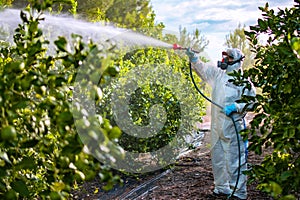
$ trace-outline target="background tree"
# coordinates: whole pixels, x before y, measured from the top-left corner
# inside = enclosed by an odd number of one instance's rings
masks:
[[[105,21],[107,17],[106,16],[105,12],[113,5],[114,1],[112,0],[100,0],[102,1],[96,0],[77,0],[78,4],[77,11],[80,16],[89,21]]]
[[[6,6],[11,6],[12,5],[12,1],[14,0],[1,0],[0,3],[0,9],[3,5],[3,7]]]
[[[202,53],[209,43],[209,41],[204,37],[206,36],[202,35],[200,30],[199,29],[195,29],[192,33],[188,32],[186,28],[182,28],[180,25],[179,30],[179,36],[177,37],[176,35],[168,34],[165,35],[164,41],[168,42],[172,44],[176,43],[183,47],[190,47],[198,51]]]
[[[277,199],[299,199],[300,181],[300,123],[300,103],[299,105],[300,93],[299,83],[300,77],[300,60],[299,51],[300,41],[299,37],[300,23],[300,5],[299,1],[295,1],[294,6],[290,8],[281,9],[276,13],[273,9],[269,9],[268,3],[263,7],[258,8],[262,11],[263,18],[257,20],[258,24],[254,26],[250,26],[250,31],[246,31],[245,33],[250,42],[255,54],[255,67],[245,71],[244,77],[250,77],[256,87],[261,88],[262,94],[257,96],[257,103],[255,107],[256,116],[251,123],[251,128],[245,136],[249,136],[250,145],[249,149],[260,155],[264,149],[271,148],[272,153],[265,156],[264,161],[259,165],[253,166],[250,174],[251,180],[259,183],[258,188],[268,193]],[[268,38],[265,44],[259,43],[259,37],[266,34]]]
[[[249,42],[246,37],[245,32],[245,26],[242,27],[242,26],[240,23],[237,28],[232,32],[230,34],[226,35],[226,41],[224,45],[228,48],[238,48],[242,51],[245,56],[245,58],[243,64],[243,69],[246,69],[253,66],[254,64],[254,55],[251,51],[251,48]]]
[[[130,0],[126,1],[118,0],[114,0],[112,5],[107,8],[109,9],[105,10],[105,15],[109,20],[109,21],[113,22],[117,24],[125,26],[127,28],[135,28],[140,27],[142,26],[143,18],[146,18],[151,11],[152,11],[150,6],[149,5],[150,0]]]
[[[162,38],[162,31],[165,26],[161,23],[155,24],[155,14],[150,4],[150,0],[130,0],[126,1],[118,0],[114,0],[112,4],[110,4],[104,12],[105,18],[108,22],[111,22],[116,25],[122,27],[127,28],[152,37],[160,39]]]
[[[10,1],[3,1],[3,4],[6,5],[11,5],[15,8],[23,8],[27,6],[28,4],[28,0],[20,0],[14,1],[16,0],[12,0]]]
[[[51,7],[47,7],[47,10],[44,11],[46,11],[54,13],[68,12],[74,15],[76,14],[77,6],[77,0],[59,0],[51,3]],[[23,9],[27,7],[28,6],[38,5],[39,3],[42,4],[42,2],[48,2],[47,0],[45,1],[27,0],[11,0],[11,6],[16,9]]]
[[[79,18],[92,22],[99,22],[110,23],[116,26],[133,30],[146,35],[160,39],[162,38],[162,31],[165,26],[161,23],[155,23],[155,18],[156,16],[150,4],[150,0],[131,0],[127,1],[117,0],[101,0],[103,1],[95,0],[69,0],[65,1],[57,1],[51,8],[47,9],[53,13],[70,13],[74,15]],[[23,0],[21,1],[13,1],[13,8],[22,8],[26,7],[29,3],[35,0]]]

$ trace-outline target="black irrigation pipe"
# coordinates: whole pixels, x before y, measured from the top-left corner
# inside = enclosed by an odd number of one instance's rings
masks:
[[[148,191],[154,188],[149,188],[152,187],[150,186],[154,183],[159,179],[161,178],[172,171],[173,170],[169,169],[160,174],[143,183],[137,187],[126,193],[118,197],[118,199],[122,200],[129,199],[135,199],[142,195],[140,195],[140,193],[144,194]],[[142,192],[145,191],[146,189],[146,192]]]

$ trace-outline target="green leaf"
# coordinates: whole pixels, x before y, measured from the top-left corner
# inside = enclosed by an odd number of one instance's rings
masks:
[[[18,181],[16,181],[11,184],[12,188],[17,192],[21,195],[20,196],[26,197],[30,195],[28,188],[24,182],[20,180]]]
[[[262,104],[263,110],[264,108],[265,113],[270,113],[271,109],[270,111],[270,108],[268,104],[264,104],[263,106]]]
[[[2,159],[6,162],[10,164],[12,164],[6,152],[0,152],[0,158]]]
[[[122,132],[119,127],[116,126],[111,129],[110,130],[108,134],[110,135],[108,135],[110,139],[115,139],[120,137],[122,133]]]
[[[20,147],[23,148],[31,148],[37,145],[39,141],[40,140],[34,139],[30,140],[27,141],[23,142],[22,142]]]
[[[284,87],[284,93],[286,94],[290,94],[292,92],[293,86],[291,83],[287,83]]]
[[[286,171],[282,172],[280,177],[282,181],[285,181],[289,179],[293,174],[291,171]]]
[[[32,157],[27,157],[23,158],[21,162],[20,162],[16,165],[16,169],[36,169],[37,167],[37,165],[35,163],[35,159]]]
[[[291,40],[291,46],[294,52],[297,56],[299,59],[300,57],[300,38],[298,37],[293,37]]]
[[[258,23],[261,29],[262,30],[266,30],[267,28],[267,24],[264,20],[260,19],[258,19]]]
[[[67,52],[67,41],[65,37],[59,37],[59,39],[55,41],[54,42],[56,46],[59,50],[63,52]]]
[[[28,23],[28,21],[27,16],[25,12],[21,11],[20,14],[20,16],[23,22]]]
[[[73,122],[73,118],[72,113],[71,113],[68,111],[60,113],[57,119],[58,124],[69,124]]]
[[[61,154],[64,155],[75,155],[81,152],[82,150],[82,146],[80,145],[69,145],[65,146],[62,150]]]
[[[277,183],[272,181],[270,181],[269,186],[273,197],[276,197],[280,195],[281,193],[282,195],[282,190],[281,186]]]
[[[286,195],[280,198],[280,200],[296,200],[296,197],[294,195],[290,194],[291,195]]]
[[[54,182],[54,184],[53,182],[51,187],[53,191],[58,192],[62,191],[66,186],[65,183],[61,182]]]

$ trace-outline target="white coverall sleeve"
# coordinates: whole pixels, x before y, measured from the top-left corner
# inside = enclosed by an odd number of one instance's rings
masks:
[[[219,69],[215,66],[204,63],[198,59],[197,62],[194,63],[194,62],[191,63],[192,67],[192,68],[202,80],[206,82],[210,85],[212,86],[216,80],[217,74],[218,76],[218,71]]]

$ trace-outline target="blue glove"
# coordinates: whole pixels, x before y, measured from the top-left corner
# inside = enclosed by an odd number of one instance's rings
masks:
[[[190,62],[195,62],[193,63],[197,62],[198,58],[195,53],[195,52],[192,51],[191,48],[189,48],[186,50],[186,54],[189,58]]]
[[[226,115],[229,116],[234,112],[238,112],[237,111],[235,104],[230,104],[232,105],[225,106],[223,110]]]

